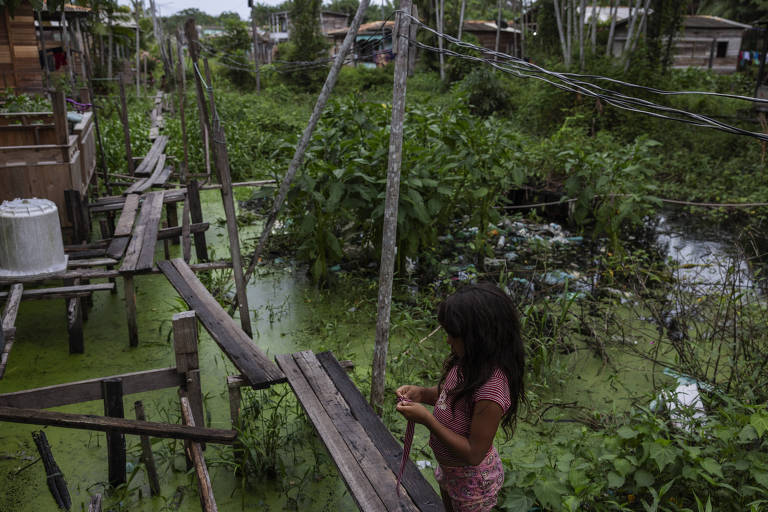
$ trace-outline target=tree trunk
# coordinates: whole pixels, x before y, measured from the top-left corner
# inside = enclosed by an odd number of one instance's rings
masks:
[[[613,43],[614,39],[616,22],[618,6],[618,0],[612,1],[610,6],[611,10],[611,21],[605,55],[610,57],[613,53]]]
[[[591,30],[590,34],[591,38],[591,52],[594,56],[596,54],[597,40],[597,35],[596,37],[597,29],[597,23],[599,16],[597,4],[597,0],[593,0],[592,7]]]
[[[499,52],[500,40],[500,34],[502,14],[502,0],[499,0],[498,3],[497,26],[496,32],[495,47],[495,52]],[[496,55],[494,58],[497,59]]]
[[[624,56],[630,49],[634,33],[634,29],[636,24],[637,16],[642,0],[636,0],[635,8],[634,9],[634,13],[630,13],[630,18],[627,36],[622,53]]]
[[[586,0],[581,0],[580,3],[578,17],[579,28],[578,32],[579,36],[579,47],[580,69],[583,73],[585,63],[584,42],[584,34],[585,16]]]
[[[457,39],[460,40],[462,39],[462,35],[464,18],[466,5],[466,0],[461,0],[461,3],[459,19],[459,23]]]
[[[567,69],[570,65],[570,60],[568,56],[568,51],[563,24],[561,7],[558,0],[554,0],[554,6],[557,25],[564,61]],[[563,0],[564,2],[569,0]]]
[[[253,42],[253,58],[255,67],[256,87],[257,94],[260,93],[260,78],[259,55],[259,44],[255,14],[252,10],[252,16],[251,21],[253,36],[252,34]]]
[[[441,81],[445,81],[445,68],[443,48],[444,44],[442,35],[438,39],[440,53],[439,57],[440,67],[440,73]],[[438,30],[441,34],[444,33],[444,0],[439,0],[439,13],[438,11],[439,26]]]

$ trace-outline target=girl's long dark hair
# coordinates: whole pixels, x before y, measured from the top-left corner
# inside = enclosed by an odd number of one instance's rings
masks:
[[[458,366],[459,384],[449,396],[453,404],[466,397],[470,408],[472,394],[487,381],[497,367],[506,375],[509,386],[511,405],[502,418],[502,426],[509,435],[516,420],[519,404],[525,401],[524,384],[525,352],[521,336],[520,318],[515,303],[506,293],[492,283],[480,283],[462,287],[438,306],[438,321],[449,335],[463,340],[465,355],[460,358],[453,353],[445,360],[439,386],[441,390],[447,374],[454,365]]]

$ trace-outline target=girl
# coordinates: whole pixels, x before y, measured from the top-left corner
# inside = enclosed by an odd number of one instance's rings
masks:
[[[435,476],[440,486],[443,501],[448,512],[488,512],[495,506],[504,478],[502,462],[492,443],[500,423],[508,434],[515,421],[519,403],[524,400],[524,350],[520,332],[520,321],[515,305],[508,295],[491,283],[464,286],[438,306],[438,321],[446,332],[451,351],[443,365],[443,372],[437,387],[406,385],[397,389],[398,401],[397,410],[408,420],[425,425],[430,431],[430,445],[439,464]],[[432,414],[421,404],[435,405]]]

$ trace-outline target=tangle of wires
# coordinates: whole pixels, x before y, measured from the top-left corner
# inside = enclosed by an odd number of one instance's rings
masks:
[[[408,18],[420,28],[429,32],[449,43],[442,49],[426,44],[410,37],[402,31],[397,35],[408,40],[410,45],[426,51],[443,54],[487,65],[493,68],[520,78],[540,80],[560,89],[598,99],[617,108],[658,118],[686,123],[699,127],[752,137],[768,143],[768,134],[754,132],[731,125],[706,115],[689,112],[685,110],[660,104],[652,101],[631,96],[593,83],[595,80],[630,88],[641,89],[657,95],[692,95],[713,96],[757,103],[768,103],[766,100],[732,94],[701,91],[667,91],[635,84],[602,76],[571,73],[562,73],[549,70],[520,58],[462,41],[428,26],[412,15],[401,10],[396,12]],[[474,53],[462,53],[452,49],[451,46],[468,50]]]

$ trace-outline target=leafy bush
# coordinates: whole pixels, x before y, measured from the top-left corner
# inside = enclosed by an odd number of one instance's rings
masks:
[[[456,87],[455,91],[460,95],[462,100],[467,102],[470,111],[474,114],[482,116],[489,116],[495,114],[504,114],[510,107],[510,97],[505,85],[494,72],[483,67],[472,70]]]

